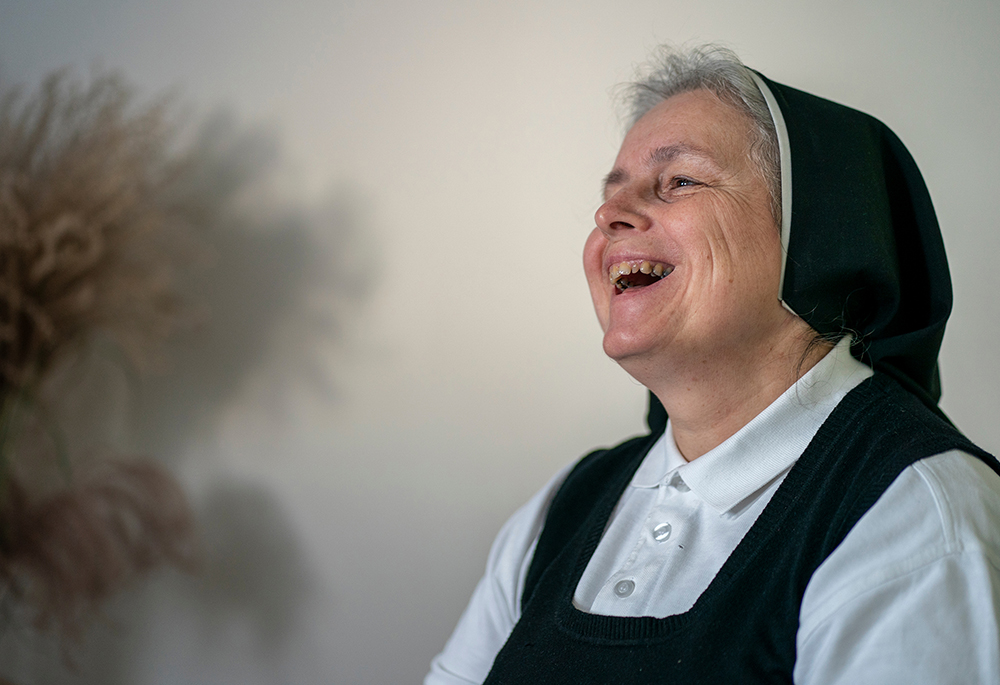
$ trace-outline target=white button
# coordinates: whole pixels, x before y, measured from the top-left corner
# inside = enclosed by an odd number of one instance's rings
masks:
[[[614,592],[618,597],[623,598],[629,597],[633,592],[636,584],[631,580],[622,580],[617,583],[614,588]]]
[[[662,543],[668,540],[671,534],[672,528],[670,524],[664,521],[653,528],[653,535],[655,540]]]

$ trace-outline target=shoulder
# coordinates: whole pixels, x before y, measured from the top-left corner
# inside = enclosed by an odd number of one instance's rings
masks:
[[[819,622],[840,604],[859,593],[948,555],[979,551],[997,562],[1000,542],[1000,477],[981,460],[961,451],[953,450],[918,461],[904,469],[868,512],[862,517],[843,541],[815,572],[803,598],[802,629]]]
[[[916,650],[940,662],[939,669],[959,658],[978,670],[997,668],[997,601],[1000,591],[1000,478],[983,460],[957,449],[922,459],[904,469],[812,576],[802,601],[797,642],[802,661],[795,670],[822,672],[825,664],[833,668],[874,668],[864,660],[867,653],[899,669],[901,661]],[[967,682],[982,682],[972,674],[967,674]]]
[[[552,498],[561,486],[573,465],[569,465],[555,474],[543,488],[511,515],[495,538],[491,548],[484,573],[455,629],[441,653],[434,658],[424,685],[456,685],[482,682],[488,673],[494,659],[520,616],[520,606],[525,576]]]
[[[833,414],[840,414],[844,429],[865,435],[866,442],[879,452],[922,452],[924,456],[940,454],[953,449],[960,449],[970,454],[979,455],[986,454],[956,429],[936,407],[932,408],[923,402],[914,394],[903,388],[895,378],[884,373],[876,372],[846,396]]]
[[[523,589],[524,578],[553,499],[559,491],[577,463],[573,463],[562,468],[524,504],[514,512],[499,531],[492,545],[487,562],[485,579],[492,580],[496,590],[504,595],[504,603],[508,606],[515,621],[520,612],[520,596]]]
[[[903,389],[892,377],[877,372],[845,397],[817,433],[809,448],[822,454],[822,459],[808,461],[809,468],[833,487],[832,493],[839,503],[834,527],[837,532],[824,556],[832,553],[863,519],[880,520],[879,511],[888,508],[885,503],[907,487],[921,489],[925,497],[944,494],[933,489],[930,482],[917,478],[923,467],[915,473],[910,468],[930,457],[947,461],[943,455],[955,452],[986,470],[1000,471],[997,460],[973,444],[938,412],[923,404],[917,397]],[[956,483],[979,482],[977,478],[961,478],[955,473]],[[922,514],[930,510],[923,508],[912,512]],[[948,487],[952,487],[949,478],[944,479]]]
[[[555,535],[559,540],[568,537],[569,531],[561,528],[573,529],[586,517],[596,501],[606,494],[610,484],[618,480],[628,479],[651,448],[662,435],[662,430],[631,438],[613,447],[595,450],[577,461],[567,473],[562,484],[552,499],[550,514],[546,523],[547,528],[544,533],[548,537]]]
[[[577,462],[553,496],[522,584],[522,598],[530,598],[537,582],[552,562],[572,539],[583,531],[589,530],[588,523],[595,512],[602,511],[602,505],[614,503],[639,464],[663,432],[658,431],[647,435],[632,438],[612,448],[595,450]]]
[[[575,526],[584,516],[584,508],[591,506],[596,493],[606,486],[608,476],[613,472],[621,470],[621,456],[637,453],[637,447],[645,446],[650,440],[650,435],[629,440],[609,449],[596,450],[561,469],[530,499],[509,518],[496,537],[491,548],[483,581],[492,583],[495,596],[501,598],[513,621],[519,616],[521,598],[529,568],[544,537],[560,537],[560,524]]]

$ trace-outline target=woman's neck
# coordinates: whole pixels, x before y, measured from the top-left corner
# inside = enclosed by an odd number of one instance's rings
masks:
[[[689,462],[713,449],[742,428],[793,385],[834,347],[828,342],[814,342],[816,334],[811,328],[764,350],[742,349],[722,359],[717,353],[712,360],[698,359],[656,379],[655,384],[646,384],[660,400],[670,417],[674,440],[681,453]]]

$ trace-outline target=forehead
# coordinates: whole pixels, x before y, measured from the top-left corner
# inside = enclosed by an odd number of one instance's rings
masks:
[[[606,179],[606,185],[615,185],[638,173],[678,159],[698,160],[724,170],[737,170],[747,165],[751,122],[744,113],[725,103],[710,91],[702,89],[677,94],[650,109],[627,133],[615,163],[615,167]]]

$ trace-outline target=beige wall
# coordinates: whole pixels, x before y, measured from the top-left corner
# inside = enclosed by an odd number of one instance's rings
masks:
[[[214,307],[213,328],[180,341],[171,377],[155,379],[128,410],[127,444],[159,454],[182,476],[201,512],[208,549],[205,575],[194,580],[168,573],[116,603],[81,651],[79,683],[416,683],[450,631],[480,573],[491,538],[506,517],[558,468],[593,446],[614,442],[641,429],[644,391],[604,357],[578,262],[597,204],[599,178],[609,169],[621,134],[608,94],[657,43],[718,40],[772,78],[868,111],[892,126],[917,158],[936,204],[952,263],[956,304],[942,359],[946,412],[986,449],[1000,450],[1000,366],[993,351],[998,332],[1000,160],[1000,6],[994,0],[863,2],[520,2],[508,3],[285,0],[93,0],[0,0],[0,75],[26,81],[62,64],[120,68],[147,94],[175,86],[195,112],[226,106],[246,127],[263,126],[249,140],[271,141],[280,154],[256,225],[219,238],[219,262],[197,285]],[[0,645],[9,673],[27,682],[54,682],[51,646],[13,644],[9,635]]]

